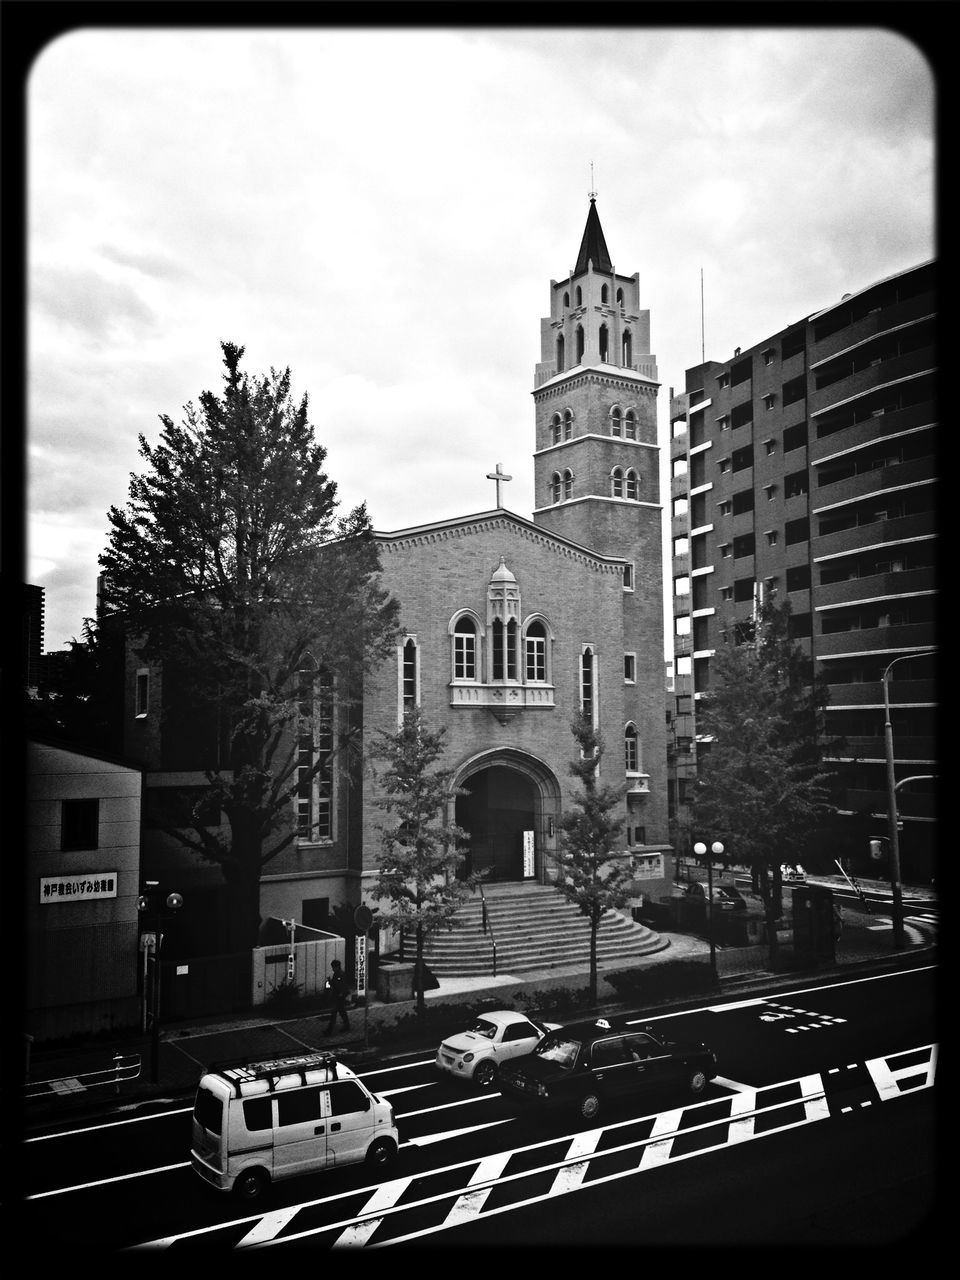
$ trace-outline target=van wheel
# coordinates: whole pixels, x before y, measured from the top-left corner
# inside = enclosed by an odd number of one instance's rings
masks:
[[[492,1061],[487,1059],[480,1062],[477,1066],[473,1075],[473,1079],[476,1085],[482,1089],[488,1089],[494,1082],[497,1075],[497,1069],[496,1064]]]
[[[704,1092],[708,1082],[705,1072],[701,1070],[696,1070],[691,1073],[688,1082],[688,1086],[689,1090],[693,1095],[698,1096]]]
[[[366,1156],[367,1164],[376,1167],[383,1167],[391,1163],[397,1152],[395,1144],[388,1137],[375,1140],[368,1149]]]
[[[246,1201],[252,1201],[258,1199],[268,1187],[269,1180],[264,1170],[255,1168],[243,1170],[234,1183],[234,1192],[239,1199]]]
[[[579,1106],[580,1115],[583,1119],[592,1120],[596,1118],[600,1110],[600,1102],[599,1097],[595,1094],[591,1093],[584,1096],[581,1100]]]

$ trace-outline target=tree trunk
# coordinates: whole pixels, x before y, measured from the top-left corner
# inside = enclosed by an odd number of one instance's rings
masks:
[[[260,862],[262,843],[259,836],[248,833],[239,824],[232,827],[231,850],[233,857],[229,864],[222,864],[222,869],[228,888],[228,951],[245,951],[256,947],[261,920],[260,911]]]
[[[589,988],[589,997],[591,1005],[595,1005],[597,1001],[597,939],[599,923],[599,916],[595,911],[591,916],[590,955]]]
[[[423,963],[424,938],[422,924],[418,920],[416,935],[415,989],[416,993],[416,1010],[418,1014],[423,1014],[425,1010]]]

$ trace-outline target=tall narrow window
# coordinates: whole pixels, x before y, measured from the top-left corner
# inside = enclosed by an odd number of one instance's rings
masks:
[[[611,488],[612,496],[616,498],[622,498],[624,493],[623,472],[620,467],[615,467],[611,474]]]
[[[402,704],[404,713],[418,705],[418,653],[416,641],[411,637],[406,640],[403,647],[402,660]]]
[[[328,673],[317,671],[312,666],[300,670],[298,677],[299,726],[298,741],[296,812],[298,838],[305,841],[329,840],[332,835],[332,764],[334,743],[333,682]]]
[[[149,671],[145,669],[139,669],[136,675],[136,716],[141,719],[148,714],[149,706]]]
[[[580,688],[580,700],[582,713],[594,724],[595,701],[594,684],[594,657],[592,649],[586,648],[581,655]]]
[[[576,300],[576,304],[578,307],[582,305],[582,290],[580,286],[577,286],[575,294]]]
[[[518,680],[518,647],[519,631],[517,621],[511,618],[507,624],[505,633],[506,647],[506,679],[514,681]]]
[[[624,300],[623,292],[622,288],[618,288],[616,292],[616,301],[618,305],[622,308]]]
[[[624,331],[622,338],[622,365],[629,366],[632,362],[632,341],[630,332],[628,329]]]
[[[627,471],[625,479],[625,495],[628,500],[638,501],[639,493],[639,482],[637,474],[633,469]]]
[[[525,639],[525,678],[527,682],[546,682],[546,633],[543,623],[539,621],[533,621],[527,628]]]
[[[477,676],[476,664],[477,642],[476,625],[472,618],[462,617],[456,623],[454,635],[454,679],[459,680],[475,680]]]
[[[584,330],[582,326],[578,325],[576,331],[576,358],[578,364],[582,362],[585,346]]]
[[[557,371],[561,373],[564,369],[564,337],[562,334],[558,336],[556,346],[556,357]]]
[[[551,438],[553,444],[559,444],[562,439],[562,421],[559,413],[555,413],[551,421]]]
[[[496,617],[491,624],[492,646],[492,680],[497,681],[503,681],[505,668],[504,659],[504,627],[501,619]]]
[[[607,363],[608,358],[608,330],[606,325],[601,325],[599,332],[599,353],[601,362]]]
[[[564,414],[564,439],[569,440],[572,435],[573,412],[568,408]]]
[[[560,473],[554,473],[551,483],[551,500],[555,503],[559,503],[562,495],[562,483]]]
[[[627,439],[637,440],[637,429],[636,416],[633,410],[627,410],[625,414],[624,423],[624,434]]]
[[[573,492],[573,475],[571,470],[567,469],[564,473],[563,480],[563,495],[565,500],[569,500],[572,496]]]
[[[631,723],[626,726],[624,738],[625,756],[625,768],[627,773],[639,773],[639,749],[637,728]]]
[[[609,293],[608,285],[604,283],[601,287],[601,303],[605,305],[608,301]]]
[[[615,406],[611,409],[610,415],[611,425],[611,435],[619,438],[622,434],[622,421],[621,412],[619,408]]]

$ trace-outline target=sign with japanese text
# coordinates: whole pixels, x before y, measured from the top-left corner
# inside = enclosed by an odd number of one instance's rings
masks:
[[[358,992],[366,994],[366,949],[367,939],[365,935],[355,937],[355,946],[356,987]]]
[[[46,904],[70,902],[117,897],[117,881],[118,873],[114,871],[84,873],[70,876],[40,877],[40,904]]]
[[[522,832],[523,840],[523,878],[530,878],[534,876],[535,868],[535,833],[531,830],[526,830]]]

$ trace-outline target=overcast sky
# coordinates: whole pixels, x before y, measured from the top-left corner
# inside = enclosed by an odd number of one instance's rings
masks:
[[[365,500],[375,529],[388,530],[490,509],[495,487],[484,476],[499,462],[511,476],[503,504],[528,519],[534,510],[532,388],[550,285],[575,263],[593,185],[609,251],[619,273],[638,273],[660,375],[660,439],[666,453],[670,388],[683,389],[685,369],[701,361],[701,269],[706,358],[721,360],[869,283],[934,257],[934,79],[921,51],[896,32],[866,26],[856,29],[334,29],[84,30],[60,37],[36,61],[28,88],[28,581],[46,588],[46,651],[63,648],[94,612],[98,554],[107,543],[107,508],[126,503],[130,471],[139,471],[138,432],[157,441],[160,413],[180,420],[184,404],[221,387],[221,339],[243,344],[251,373],[290,366],[295,397],[305,393],[344,511]]]

